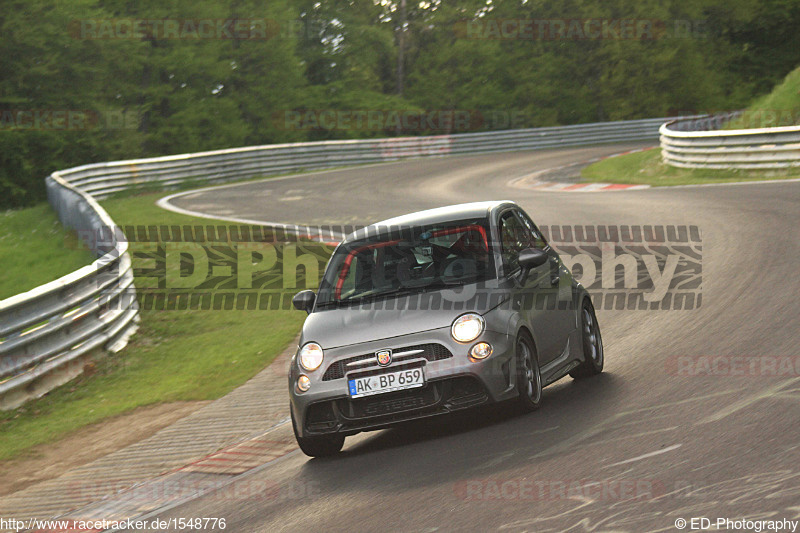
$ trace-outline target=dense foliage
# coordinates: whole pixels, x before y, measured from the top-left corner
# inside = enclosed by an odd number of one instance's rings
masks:
[[[0,207],[27,205],[43,198],[43,177],[52,170],[90,162],[266,143],[337,138],[426,134],[447,131],[538,126],[669,115],[677,111],[742,108],[755,96],[765,93],[800,62],[800,4],[794,0],[564,0],[556,2],[539,0],[293,0],[177,0],[73,0],[66,2],[0,0]],[[469,120],[455,123],[441,118],[445,111],[467,112]],[[434,119],[399,122],[398,118],[432,111]],[[646,30],[625,33],[625,25],[632,21]],[[369,111],[378,113],[375,121],[357,120]],[[330,109],[347,111],[339,115],[325,115]],[[520,30],[525,23],[534,35]]]

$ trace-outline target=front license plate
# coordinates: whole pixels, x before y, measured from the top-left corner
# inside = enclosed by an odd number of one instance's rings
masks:
[[[423,369],[422,371],[421,367],[359,378],[349,379],[349,393],[352,398],[356,398],[395,391],[419,387],[425,384]]]

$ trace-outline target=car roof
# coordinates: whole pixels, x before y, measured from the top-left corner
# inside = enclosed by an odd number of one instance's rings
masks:
[[[487,217],[492,210],[505,204],[516,205],[513,201],[486,201],[458,204],[430,209],[416,212],[391,218],[381,221],[360,229],[348,235],[345,241],[349,241],[385,233],[393,229],[438,224],[456,220],[474,219]]]

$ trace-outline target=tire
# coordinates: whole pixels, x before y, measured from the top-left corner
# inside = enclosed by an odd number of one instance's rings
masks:
[[[343,435],[338,434],[310,437],[299,437],[296,422],[292,411],[291,417],[294,434],[299,447],[303,453],[310,457],[325,457],[334,455],[341,451],[345,440]]]
[[[576,379],[581,379],[593,376],[602,372],[604,364],[604,350],[599,326],[594,309],[589,299],[585,298],[581,310],[581,333],[584,357],[584,361],[577,367],[570,372],[570,376]]]
[[[540,407],[542,396],[542,380],[538,360],[532,339],[526,333],[521,333],[518,337],[516,342],[517,374],[518,403],[524,411],[529,412],[534,411]]]

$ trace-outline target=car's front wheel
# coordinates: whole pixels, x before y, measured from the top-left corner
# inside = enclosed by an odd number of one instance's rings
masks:
[[[542,380],[538,360],[533,343],[529,336],[522,332],[517,339],[516,345],[517,367],[517,374],[518,402],[525,411],[533,411],[538,409],[541,403],[542,393]]]
[[[344,443],[345,437],[339,434],[328,435],[309,437],[303,437],[299,436],[295,419],[292,411],[291,418],[294,434],[299,447],[303,453],[311,457],[322,457],[334,455],[342,449]]]
[[[584,360],[580,365],[570,372],[570,376],[576,379],[586,378],[600,373],[603,369],[604,363],[604,353],[602,339],[594,308],[588,298],[586,298],[581,309],[582,341],[583,346]]]

